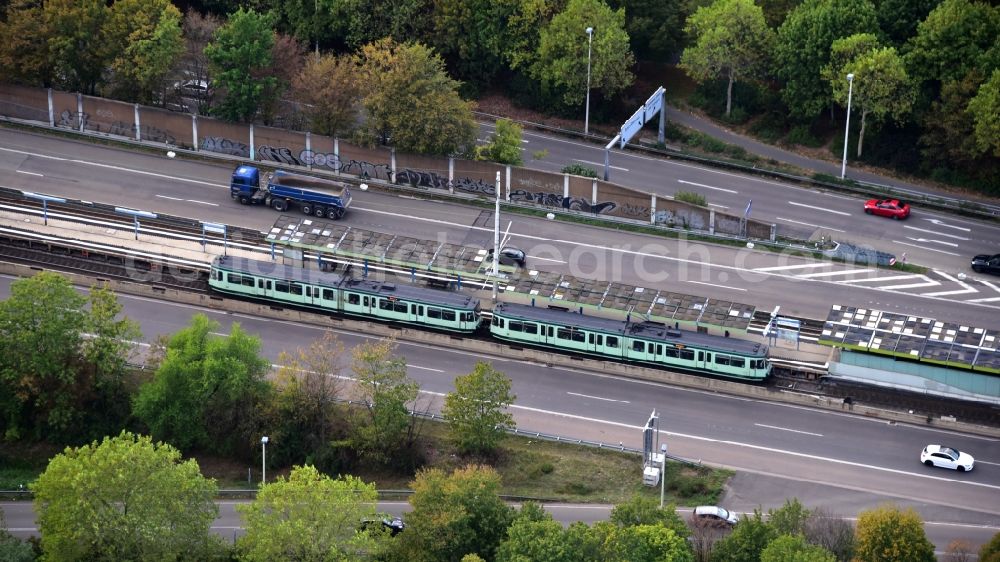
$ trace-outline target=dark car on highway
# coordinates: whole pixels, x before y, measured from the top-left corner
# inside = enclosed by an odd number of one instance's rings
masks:
[[[997,275],[1000,275],[1000,254],[991,255],[983,254],[972,257],[971,265],[972,269],[979,273],[985,273]]]
[[[896,199],[872,199],[867,201],[864,206],[864,210],[866,214],[882,216],[892,218],[897,220],[907,218],[910,214],[910,204]]]
[[[500,252],[499,259],[500,265],[511,266],[524,267],[526,262],[526,255],[524,251],[513,247],[503,247]],[[493,250],[489,249],[485,262],[492,262],[493,258]]]

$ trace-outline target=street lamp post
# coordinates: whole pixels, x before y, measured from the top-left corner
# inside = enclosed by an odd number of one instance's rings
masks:
[[[854,74],[849,72],[846,77],[849,83],[849,94],[847,108],[847,112],[845,130],[845,135],[843,151],[842,169],[840,178],[844,180],[846,172],[846,161],[848,148],[849,128],[850,116]]]
[[[661,445],[660,449],[661,455],[661,471],[660,475],[661,483],[660,508],[662,509],[664,505],[665,485],[665,466],[667,449],[667,445],[665,443]]]
[[[588,53],[587,76],[586,104],[585,109],[585,135],[589,133],[589,109],[590,87],[591,62],[593,27],[587,27],[585,30],[588,36]]]
[[[264,436],[261,438],[262,452],[262,477],[261,484],[264,484],[266,481],[266,445],[269,440],[268,436]]]

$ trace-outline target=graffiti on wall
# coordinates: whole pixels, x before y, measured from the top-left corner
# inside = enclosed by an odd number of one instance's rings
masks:
[[[209,136],[202,139],[199,150],[209,151],[247,158],[250,156],[249,146],[241,141],[235,141],[222,137]]]
[[[528,202],[551,207],[559,207],[570,210],[597,214],[608,213],[619,206],[616,202],[608,201],[592,204],[588,199],[581,197],[564,197],[562,194],[542,191],[530,191],[526,189],[511,190],[510,201],[523,202]]]
[[[277,162],[288,165],[325,167],[338,172],[357,176],[363,179],[375,178],[382,179],[389,179],[391,171],[390,165],[385,163],[375,163],[358,159],[342,160],[334,153],[318,153],[311,150],[302,150],[296,155],[290,147],[263,145],[257,149],[256,154],[257,159]]]
[[[397,172],[397,182],[401,184],[407,184],[412,187],[419,188],[438,189],[447,190],[449,186],[448,178],[433,172],[428,172],[407,168]]]
[[[99,123],[91,120],[89,114],[85,112],[81,114],[75,111],[67,109],[60,112],[57,126],[79,130],[82,122],[84,130],[131,138],[135,138],[136,128],[135,123],[118,120],[112,122],[104,127]],[[154,126],[142,125],[139,130],[141,139],[173,145],[176,141],[175,137],[166,131]],[[98,117],[113,118],[113,113],[106,110],[97,110]]]

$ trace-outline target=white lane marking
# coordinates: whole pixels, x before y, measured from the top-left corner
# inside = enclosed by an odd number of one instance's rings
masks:
[[[847,231],[843,230],[825,226],[812,224],[782,217],[774,217],[778,220],[791,223],[807,226],[814,227],[818,229],[834,231],[844,233]]]
[[[579,159],[574,159],[575,161],[583,163],[597,166],[603,168],[604,163],[590,161]],[[626,168],[614,166],[609,165],[608,167],[612,169],[621,170],[619,171],[629,172],[630,170]]]
[[[872,272],[877,270],[876,269],[857,269],[837,271],[813,273],[800,275],[796,276],[799,278],[810,278],[829,277],[841,275],[853,275]]]
[[[910,274],[906,275],[901,275],[889,277],[877,277],[866,279],[861,279],[845,280],[841,283],[856,283],[876,281],[881,281],[900,280],[907,279],[922,278],[926,279],[925,275],[919,274]]]
[[[679,183],[715,190],[733,194],[737,194],[739,191],[724,188],[716,187],[684,180],[678,180]]]
[[[32,172],[20,170],[16,170],[17,173],[41,177],[44,177],[43,174],[39,173]]]
[[[187,202],[206,205],[215,206],[219,206],[219,204],[218,203],[208,202],[199,201],[199,200],[186,199]]]
[[[977,465],[980,464],[986,464],[996,466],[1000,466],[1000,463],[989,462],[989,461],[976,460],[975,462]]]
[[[175,197],[157,194],[155,197],[160,198],[171,200],[182,201],[185,199],[181,198]]]
[[[927,218],[922,219],[928,221],[934,224],[942,227],[953,228],[951,229],[961,230],[967,232],[971,232],[971,229],[969,228],[946,224],[940,219]]]
[[[533,260],[538,260],[554,262],[559,263],[564,263],[562,264],[569,263],[564,260],[559,260],[559,259],[534,256],[529,255],[527,257]]]
[[[747,292],[747,288],[741,288],[710,283],[690,280],[686,280],[685,282],[693,283],[703,285],[728,289]]]
[[[753,425],[760,427],[796,433],[803,434],[820,437],[823,437],[823,434],[791,429],[782,427],[756,423]]]
[[[722,209],[726,209],[730,208],[726,205],[723,205],[719,204],[709,203],[709,206],[712,207],[716,207]]]
[[[1000,302],[1000,297],[990,297],[992,298],[971,299],[963,301],[969,303],[983,303],[996,302]]]
[[[446,372],[444,370],[420,366],[409,364],[408,363],[407,368],[411,368],[421,370],[431,371],[434,372],[442,373]]]
[[[899,285],[894,285],[880,288],[888,290],[891,289],[897,290],[914,288],[937,286],[941,283],[929,279],[927,283],[919,283]]]
[[[822,262],[818,263],[802,264],[797,265],[777,266],[761,268],[755,268],[754,271],[760,272],[775,271],[810,268],[825,267],[830,267],[834,264],[827,262]]]
[[[949,246],[957,248],[959,244],[955,243],[947,242],[934,239],[915,238],[911,237],[905,237],[909,240],[924,243],[935,243]]]
[[[955,235],[947,234],[925,229],[923,229],[907,225],[904,225],[903,229],[909,229],[918,231],[956,239],[968,242],[969,238],[962,237]]]
[[[606,398],[595,396],[588,395],[572,392],[567,392],[567,394],[580,397],[599,400],[613,402],[619,402],[627,404],[631,402],[628,401]]]
[[[942,296],[975,293],[980,292],[976,289],[943,271],[934,270],[935,273],[954,283],[958,284],[963,289],[931,293],[925,293],[924,296]]]
[[[822,208],[817,206],[813,204],[804,204],[792,201],[789,201],[788,204],[795,206],[807,208],[811,210],[827,212],[844,216],[851,216],[851,213]]]
[[[692,440],[747,448],[772,453],[782,454],[800,458],[843,465],[920,478],[945,482],[953,482],[959,484],[1000,490],[1000,485],[994,485],[953,478],[918,473],[816,455],[733,441],[667,431],[662,431],[658,433],[668,436],[692,439]],[[511,408],[564,418],[603,424],[641,431],[645,427],[624,423],[524,406],[514,404]]]
[[[896,240],[891,241],[894,243],[926,250],[945,254],[953,256],[961,256],[961,254],[955,253],[933,248],[918,245]]]

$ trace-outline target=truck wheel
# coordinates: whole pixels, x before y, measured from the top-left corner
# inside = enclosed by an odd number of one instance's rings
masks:
[[[344,215],[346,211],[342,208],[338,207],[338,208],[331,209],[330,213],[331,217],[335,220],[340,220]]]
[[[324,217],[326,213],[325,209],[319,206],[317,206],[314,211],[315,216],[320,218]]]
[[[239,199],[239,203],[243,205],[248,205],[249,203],[249,199],[245,196],[240,196]]]
[[[272,205],[273,209],[279,212],[284,212],[287,208],[285,201],[281,200],[273,200]]]
[[[312,213],[312,207],[308,204],[303,204],[301,207],[303,214],[307,215],[311,215]]]

